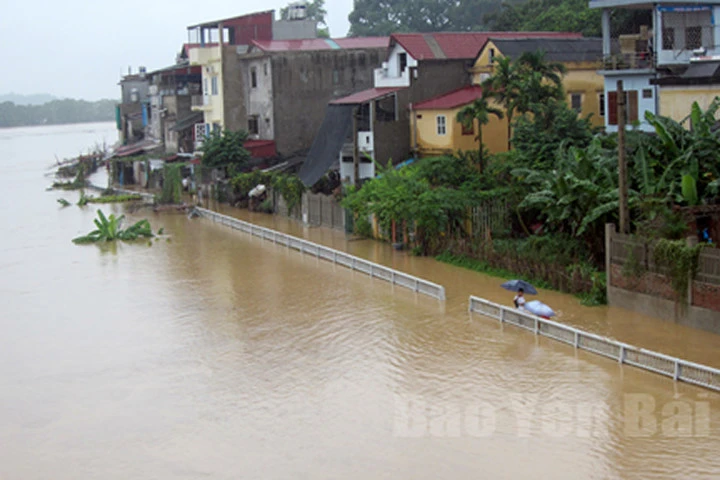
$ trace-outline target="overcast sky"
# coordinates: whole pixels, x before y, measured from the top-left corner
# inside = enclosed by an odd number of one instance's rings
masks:
[[[148,71],[172,64],[182,44],[188,40],[186,26],[275,8],[277,18],[280,9],[288,4],[288,0],[250,1],[246,0],[124,0],[113,2],[102,0],[31,0],[14,2],[4,2],[0,19],[0,63],[3,73],[0,77],[0,94],[12,92],[22,94],[48,93],[63,98],[81,98],[89,100],[120,97],[118,82],[122,71],[126,73],[129,65],[135,73],[139,65],[147,66]],[[327,20],[332,37],[345,37],[349,28],[347,18],[352,8],[353,0],[326,0]]]

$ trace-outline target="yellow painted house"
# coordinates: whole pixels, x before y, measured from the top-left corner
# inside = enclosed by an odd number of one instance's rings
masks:
[[[477,150],[479,146],[476,139],[479,127],[476,121],[472,131],[464,129],[456,119],[457,113],[482,95],[481,82],[493,74],[494,59],[503,56],[509,56],[513,61],[525,52],[546,51],[545,61],[564,64],[567,72],[563,79],[568,105],[577,110],[583,117],[591,115],[591,122],[597,126],[605,126],[604,78],[598,73],[602,66],[602,40],[598,38],[561,38],[557,37],[543,38],[489,38],[480,50],[470,70],[473,85],[458,89],[411,106],[411,140],[414,150],[419,157],[449,154],[462,150]],[[482,140],[492,154],[507,151],[508,140],[507,117],[499,119],[491,114],[489,123],[483,125]],[[491,100],[490,106],[503,110],[501,105]]]
[[[697,102],[703,111],[707,109],[714,99],[720,96],[720,59],[711,59],[705,60],[697,59],[691,61],[690,66],[680,75],[663,77],[650,82],[659,85],[659,114],[681,122],[689,117],[693,102]]]
[[[476,139],[478,132],[478,125],[477,120],[472,129],[465,129],[461,123],[456,120],[458,113],[466,106],[482,96],[482,87],[475,85],[470,85],[413,105],[411,109],[411,139],[417,156],[424,157],[452,154],[459,150],[477,150],[479,146]],[[490,152],[495,153],[506,150],[507,144],[507,133],[506,122],[497,119],[494,115],[490,115],[490,122],[483,126],[483,142]]]
[[[604,93],[604,77],[597,72],[602,69],[602,38],[520,38],[514,39],[490,38],[480,50],[471,70],[473,84],[479,84],[493,74],[495,57],[509,57],[514,61],[527,52],[544,51],[546,62],[559,63],[565,66],[566,72],[563,78],[563,84],[567,97],[568,105],[578,111],[583,118],[589,115],[594,126],[605,126]]]

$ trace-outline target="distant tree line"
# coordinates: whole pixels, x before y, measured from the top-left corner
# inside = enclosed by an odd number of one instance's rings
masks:
[[[12,102],[6,102],[0,103],[0,128],[5,127],[28,126],[50,124],[63,124],[106,121],[112,121],[115,117],[115,107],[116,101],[107,99],[91,102],[83,100],[64,99],[51,101],[40,105],[17,105]]]
[[[585,36],[601,36],[601,9],[589,9],[588,0],[468,0],[460,1],[438,0],[355,0],[353,11],[349,14],[350,36],[381,36],[401,32],[476,31],[561,31],[581,33]],[[651,25],[650,10],[620,10],[613,13],[613,24],[618,33],[638,33],[638,25]]]

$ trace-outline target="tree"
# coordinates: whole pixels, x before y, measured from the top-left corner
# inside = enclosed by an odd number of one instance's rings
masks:
[[[314,0],[306,3],[306,18],[317,22],[317,25],[323,27],[318,30],[318,36],[327,38],[329,35],[329,30],[325,18],[327,11],[325,8],[325,0]],[[287,21],[289,17],[289,7],[280,8],[280,18]]]
[[[226,130],[222,133],[218,132],[213,132],[204,139],[202,147],[203,154],[202,161],[203,165],[211,168],[226,167],[233,169],[238,170],[245,166],[250,158],[250,154],[243,146],[248,136],[247,131],[241,131],[233,132]]]
[[[499,103],[504,106],[508,122],[507,127],[508,151],[511,147],[512,127],[512,122],[517,101],[519,97],[519,77],[518,70],[512,62],[509,57],[500,57],[495,60],[494,64],[493,75],[483,82],[483,95],[490,95]]]
[[[514,103],[519,112],[525,113],[530,111],[531,105],[544,103],[552,99],[562,100],[564,96],[562,78],[566,71],[565,66],[560,63],[546,61],[544,51],[539,50],[534,52],[524,52],[517,61],[517,97]]]
[[[500,9],[491,12],[483,18],[489,30],[496,31],[553,31],[578,32],[588,37],[601,36],[601,11],[597,9],[590,9],[586,0],[530,0],[522,3],[503,3]]]
[[[413,0],[356,0],[353,9],[348,18],[350,23],[350,36],[382,36],[400,32],[474,31],[482,29],[481,19],[487,14],[499,8],[502,0],[469,0],[461,1]]]
[[[489,106],[487,98],[484,96],[476,99],[472,104],[468,105],[458,112],[457,116],[457,120],[462,124],[464,128],[469,129],[473,128],[476,119],[478,123],[478,134],[476,137],[479,143],[479,158],[478,156],[480,174],[484,168],[484,160],[483,155],[484,145],[482,139],[482,131],[483,125],[487,124],[490,119],[490,115],[494,115],[499,119],[503,119],[503,112],[497,108]]]

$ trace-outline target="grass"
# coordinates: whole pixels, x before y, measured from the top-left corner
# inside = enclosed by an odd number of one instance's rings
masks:
[[[142,196],[138,194],[121,194],[117,195],[106,195],[99,197],[88,197],[88,203],[115,203],[142,200]]]
[[[508,270],[494,267],[483,261],[462,255],[455,255],[449,252],[444,252],[434,258],[439,261],[464,268],[504,279],[513,279],[520,278],[518,273]],[[548,283],[542,279],[528,278],[523,276],[522,278],[531,283],[536,287],[551,290],[556,290]]]
[[[478,272],[504,279],[509,279],[522,278],[531,283],[537,288],[555,291],[559,291],[544,280],[523,276],[515,272],[504,269],[491,266],[487,262],[462,255],[455,255],[449,252],[444,252],[434,258],[439,261]],[[594,280],[592,291],[575,294],[574,296],[579,299],[581,304],[585,306],[594,306],[603,305],[607,303],[605,295],[605,273],[599,273],[597,279],[597,284]]]

